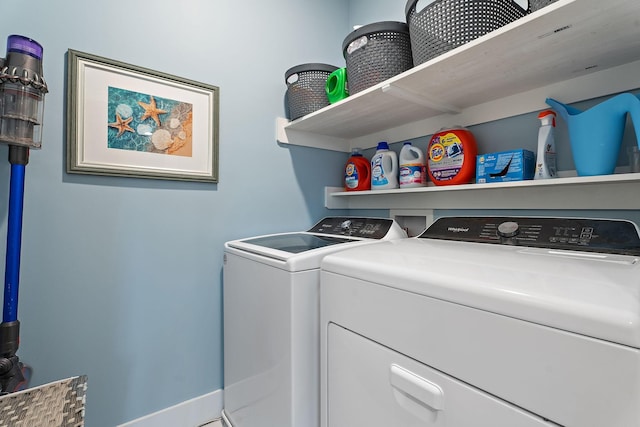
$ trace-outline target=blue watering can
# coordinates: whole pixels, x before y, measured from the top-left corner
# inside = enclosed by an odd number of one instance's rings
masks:
[[[585,111],[563,104],[551,98],[546,98],[546,103],[552,107],[568,124],[569,137],[575,166],[579,176],[605,175],[614,172],[620,149],[622,143],[627,113],[631,115],[637,138],[640,138],[640,99],[629,93],[624,93],[615,96]]]

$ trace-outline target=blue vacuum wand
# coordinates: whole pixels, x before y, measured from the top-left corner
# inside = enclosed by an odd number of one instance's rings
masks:
[[[44,106],[44,95],[47,91],[47,86],[42,75],[42,46],[34,40],[18,35],[13,35],[8,38],[6,59],[0,59],[0,143],[9,144],[9,154],[8,159],[11,165],[10,192],[9,201],[3,315],[3,319],[0,325],[0,395],[17,391],[24,380],[22,372],[23,366],[16,354],[19,346],[19,333],[20,325],[17,315],[21,248],[25,171],[28,161],[30,148],[41,149],[41,129]]]

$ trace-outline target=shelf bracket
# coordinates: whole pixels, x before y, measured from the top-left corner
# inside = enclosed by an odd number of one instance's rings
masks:
[[[286,118],[282,117],[277,117],[276,120],[276,141],[283,144],[288,144],[289,140],[284,128],[289,122],[290,121]]]
[[[325,208],[330,209],[349,209],[348,200],[345,198],[340,198],[332,197],[332,193],[341,192],[345,190],[340,187],[324,187],[325,204]]]
[[[289,128],[291,122],[287,119],[282,117],[277,117],[275,127],[275,136],[277,143],[284,146],[289,145],[293,145],[324,149],[348,153],[351,151],[348,140],[342,138],[338,138],[327,135],[317,134]]]
[[[445,113],[456,114],[461,112],[462,110],[456,106],[440,102],[432,101],[421,95],[418,95],[412,92],[390,84],[382,85],[382,91],[390,95],[410,102],[419,105]]]

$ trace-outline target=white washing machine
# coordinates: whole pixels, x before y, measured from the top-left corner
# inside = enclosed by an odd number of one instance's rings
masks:
[[[376,218],[330,217],[324,219],[305,232],[294,232],[262,236],[227,242],[225,246],[223,276],[224,332],[224,402],[223,419],[227,425],[235,427],[313,427],[319,425],[319,292],[320,262],[325,255],[345,249],[379,241],[407,237],[403,229],[393,220]]]
[[[381,242],[325,256],[321,271],[321,423],[323,427],[365,426],[500,427],[560,426],[571,427],[640,427],[640,241],[636,224],[624,221],[582,219],[478,217],[474,218],[440,218],[419,237],[390,242]]]

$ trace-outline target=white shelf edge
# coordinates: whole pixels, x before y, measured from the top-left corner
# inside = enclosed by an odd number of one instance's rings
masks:
[[[293,145],[324,149],[343,152],[351,152],[349,140],[314,133],[306,132],[286,128],[291,123],[287,118],[277,117],[275,125],[276,137],[276,142],[283,145]]]
[[[352,192],[343,192],[341,188],[328,188],[326,192],[327,208],[336,203],[338,199],[347,199],[348,209],[560,209],[574,210],[579,209],[594,210],[605,209],[640,210],[640,173],[585,177],[570,177],[545,180],[537,180],[484,184],[472,184],[445,186],[431,186],[419,188]]]

